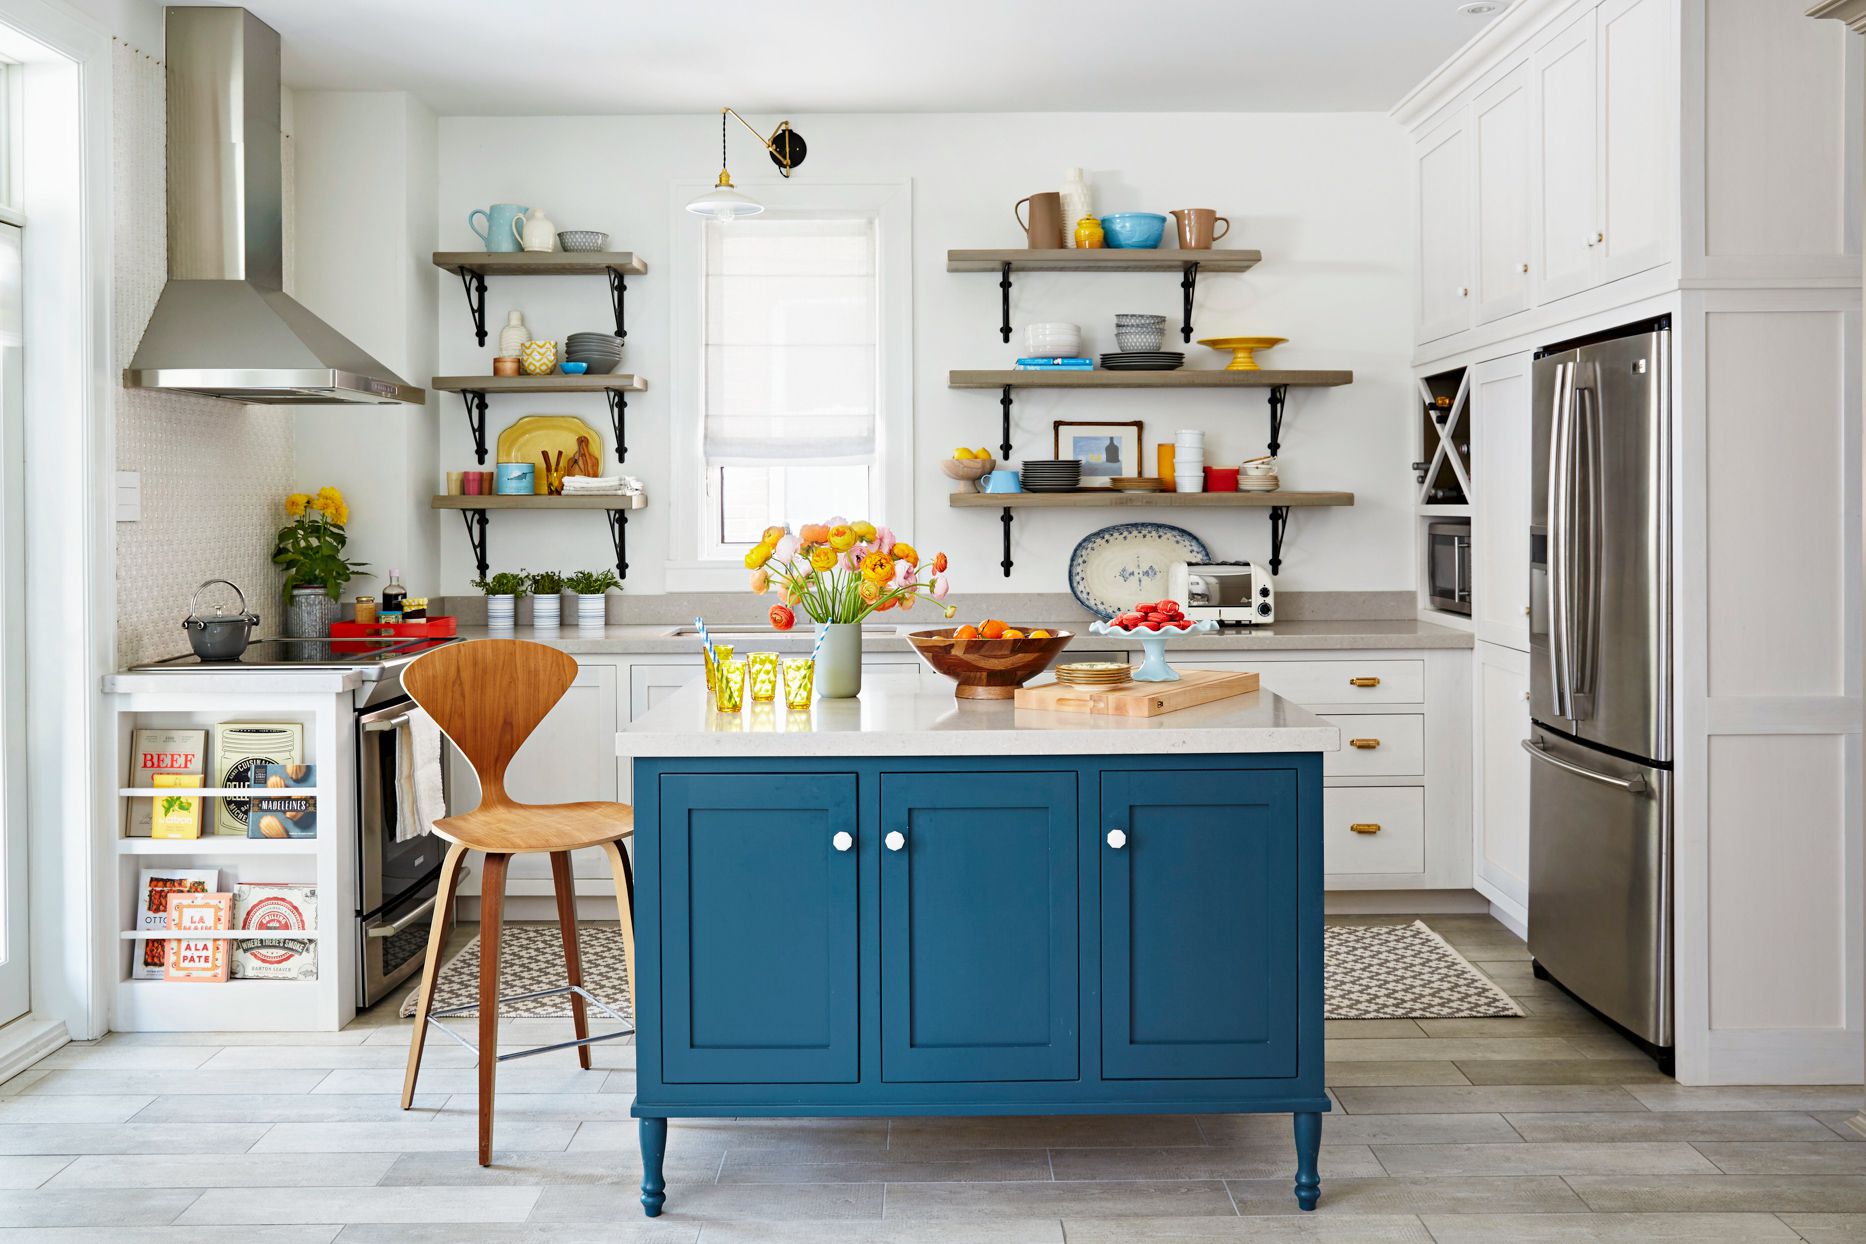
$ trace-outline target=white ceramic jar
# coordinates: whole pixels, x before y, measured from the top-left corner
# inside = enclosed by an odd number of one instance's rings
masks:
[[[532,334],[523,319],[522,312],[518,310],[511,310],[499,334],[499,357],[518,357],[523,346],[532,340]]]

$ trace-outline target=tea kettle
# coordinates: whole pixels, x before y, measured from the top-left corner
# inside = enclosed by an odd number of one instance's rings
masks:
[[[259,624],[259,616],[249,611],[242,591],[229,580],[213,579],[204,582],[196,589],[190,601],[190,611],[182,625],[188,636],[195,655],[202,661],[237,661],[249,643],[253,629]],[[239,600],[239,613],[229,614],[218,613],[203,615],[197,607],[202,592],[218,583],[232,588]]]

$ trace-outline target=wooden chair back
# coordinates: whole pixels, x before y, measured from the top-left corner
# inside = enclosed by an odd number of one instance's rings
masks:
[[[403,673],[403,687],[473,765],[482,789],[481,809],[516,804],[505,792],[504,777],[514,755],[572,684],[579,666],[571,655],[546,645],[515,639],[483,639],[444,645],[413,660]]]

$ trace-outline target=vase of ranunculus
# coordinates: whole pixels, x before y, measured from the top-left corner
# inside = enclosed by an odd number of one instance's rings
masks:
[[[294,493],[287,497],[283,506],[291,521],[279,531],[271,560],[284,571],[285,634],[294,638],[325,638],[338,614],[338,601],[348,580],[366,574],[364,563],[346,559],[348,507],[340,491],[327,485],[314,493]]]
[[[898,608],[908,610],[924,595],[950,618],[957,610],[943,603],[948,591],[946,554],[923,560],[917,550],[886,528],[864,520],[848,521],[839,517],[803,525],[794,534],[782,526],[769,526],[745,560],[754,593],[780,592],[783,601],[769,610],[773,628],[784,631],[794,627],[799,609],[815,623],[819,638],[814,681],[818,698],[852,698],[861,690],[862,622],[872,614]]]

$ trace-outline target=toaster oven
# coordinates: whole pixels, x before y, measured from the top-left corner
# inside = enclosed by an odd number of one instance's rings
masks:
[[[1273,576],[1249,563],[1196,563],[1176,562],[1168,569],[1169,596],[1182,603],[1187,617],[1195,621],[1209,619],[1227,625],[1269,624],[1275,621]]]

